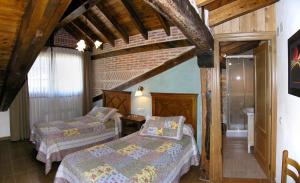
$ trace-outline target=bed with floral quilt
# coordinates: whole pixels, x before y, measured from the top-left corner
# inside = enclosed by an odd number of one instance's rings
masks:
[[[138,132],[114,141],[109,142],[105,144],[97,145],[71,154],[65,157],[61,163],[58,169],[55,180],[56,183],[102,183],[116,182],[120,183],[125,182],[164,182],[168,183],[173,182],[179,182],[181,176],[187,172],[192,164],[193,165],[197,166],[199,162],[199,157],[194,137],[193,131],[191,126],[185,125],[183,131],[183,135],[180,140],[156,137],[152,136],[141,136]]]
[[[31,131],[31,135],[30,140],[34,143],[35,147],[38,152],[36,159],[46,164],[45,169],[45,173],[48,174],[51,169],[52,162],[57,161],[61,161],[65,156],[69,154],[89,147],[107,142],[118,138],[120,133],[120,119],[121,115],[115,110],[107,115],[109,111],[104,111],[107,113],[103,113],[103,107],[99,113],[100,108],[95,107],[90,113],[85,116],[76,118],[71,120],[63,121],[54,121],[50,122],[38,123],[34,125]]]

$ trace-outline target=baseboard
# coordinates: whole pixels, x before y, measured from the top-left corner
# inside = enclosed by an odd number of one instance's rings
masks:
[[[7,137],[0,137],[0,141],[10,140],[11,137],[9,136]]]

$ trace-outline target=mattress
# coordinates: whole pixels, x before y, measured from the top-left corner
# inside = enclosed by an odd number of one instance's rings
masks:
[[[105,122],[100,122],[97,118],[88,116],[84,116],[67,121],[55,121],[42,123],[38,123],[34,125],[31,131],[31,135],[30,139],[35,145],[35,147],[38,153],[36,158],[46,164],[45,169],[46,175],[51,170],[51,166],[52,162],[56,161],[60,161],[67,155],[85,148],[104,143],[118,138],[120,131],[119,127],[120,120],[119,116],[115,116],[114,119],[111,119]]]
[[[138,132],[114,141],[88,148],[66,156],[61,163],[58,169],[55,180],[56,183],[69,183],[106,182],[164,182],[168,183],[173,182],[179,182],[181,176],[188,171],[190,166],[193,165],[197,166],[199,162],[199,157],[193,135],[184,135],[181,140],[177,140],[154,137],[147,137],[138,135]]]

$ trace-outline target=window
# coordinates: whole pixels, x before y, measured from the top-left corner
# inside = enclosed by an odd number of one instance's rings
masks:
[[[39,55],[28,74],[28,81],[30,101],[30,117],[31,125],[37,122],[41,122],[57,120],[63,120],[68,119],[82,115],[83,75],[83,60],[82,53],[76,50],[61,48],[49,48],[42,51]]]
[[[29,89],[29,93],[31,97],[37,97],[60,96],[64,96],[81,95],[83,91],[83,77],[82,54],[75,50],[66,49],[62,48],[50,48],[41,52],[35,62],[30,71],[28,75]]]

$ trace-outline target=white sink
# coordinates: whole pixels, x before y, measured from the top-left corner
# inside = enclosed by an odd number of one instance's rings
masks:
[[[244,108],[243,111],[245,114],[249,114],[254,113],[254,108],[252,107],[247,107],[249,108]]]

